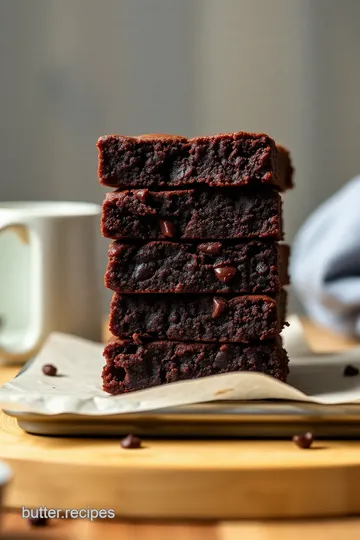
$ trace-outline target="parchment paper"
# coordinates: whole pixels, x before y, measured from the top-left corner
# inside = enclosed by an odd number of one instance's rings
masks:
[[[343,369],[348,363],[360,369],[360,347],[340,354],[314,354],[305,341],[300,321],[297,317],[290,317],[291,326],[283,332],[284,346],[289,352],[291,373],[287,385],[265,375],[256,373],[234,373],[218,375],[191,381],[174,383],[120,396],[110,396],[101,390],[101,373],[104,362],[102,355],[104,345],[87,341],[73,336],[57,333],[51,335],[42,350],[27,369],[11,382],[5,384],[0,390],[0,407],[9,410],[18,410],[49,415],[64,413],[72,413],[88,415],[105,415],[153,410],[165,407],[220,400],[250,400],[275,399],[303,401],[326,404],[360,403],[360,376],[350,377],[343,377]],[[48,363],[57,365],[59,375],[55,377],[45,376],[42,372],[42,366]]]

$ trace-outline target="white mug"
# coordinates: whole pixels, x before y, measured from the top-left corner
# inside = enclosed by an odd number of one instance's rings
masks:
[[[23,362],[32,357],[41,347],[47,336],[53,331],[69,333],[100,342],[102,322],[100,284],[98,279],[96,249],[96,235],[99,230],[99,216],[101,209],[98,205],[80,202],[9,202],[0,204],[0,360]]]

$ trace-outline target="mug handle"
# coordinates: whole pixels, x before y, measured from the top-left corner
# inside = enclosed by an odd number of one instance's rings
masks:
[[[42,333],[41,314],[38,307],[35,314],[35,319],[32,323],[32,331],[27,334],[22,343],[17,342],[16,347],[6,346],[1,342],[1,330],[0,333],[0,360],[15,362],[24,362],[38,352],[42,344]],[[0,220],[0,234],[8,230],[14,231],[19,237],[22,243],[29,244],[32,233],[29,223],[23,222],[19,220],[5,219]],[[36,306],[41,306],[40,291],[39,282],[37,287],[31,290],[32,297],[32,304],[37,303]],[[40,252],[35,258],[36,269],[40,268],[39,267]],[[41,247],[38,244],[37,251]],[[36,237],[34,240],[38,240]]]

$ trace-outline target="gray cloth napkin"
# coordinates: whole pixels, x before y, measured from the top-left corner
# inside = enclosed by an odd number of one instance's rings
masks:
[[[350,335],[360,337],[360,175],[351,181],[316,210],[307,220],[298,233],[293,245],[290,270],[293,286],[309,315],[318,322],[336,331]]]

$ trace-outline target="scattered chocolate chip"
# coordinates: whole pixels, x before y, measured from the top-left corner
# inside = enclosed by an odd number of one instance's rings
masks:
[[[149,191],[146,189],[140,189],[142,190],[138,190],[135,192],[135,196],[141,203],[146,204],[147,200],[148,202],[149,195]]]
[[[230,282],[234,277],[237,272],[237,268],[230,266],[225,266],[223,267],[219,267],[214,269],[216,276],[221,282],[226,283]]]
[[[138,437],[134,435],[129,434],[129,435],[121,440],[121,447],[125,449],[137,449],[141,447],[142,443],[141,439]]]
[[[310,432],[305,432],[307,433],[294,435],[292,440],[299,448],[306,449],[310,448],[313,442],[314,438],[313,434]]]
[[[47,526],[48,524],[48,519],[45,517],[36,517],[32,518],[32,517],[28,519],[29,524],[34,527],[39,527]]]
[[[213,307],[212,318],[214,319],[219,317],[226,309],[228,304],[226,299],[217,297],[213,297]]]
[[[165,220],[161,220],[160,222],[160,226],[162,234],[166,237],[173,237],[175,234],[175,227],[173,223],[169,221]]]
[[[220,254],[222,250],[222,244],[219,242],[213,242],[215,243],[200,244],[198,247],[199,250],[205,254],[216,255]]]
[[[48,376],[56,376],[57,374],[57,369],[54,365],[50,364],[47,364],[42,367],[42,369],[43,373]]]
[[[350,377],[359,375],[359,369],[354,366],[350,365],[348,365],[344,368],[343,375],[343,376],[348,377]]]

